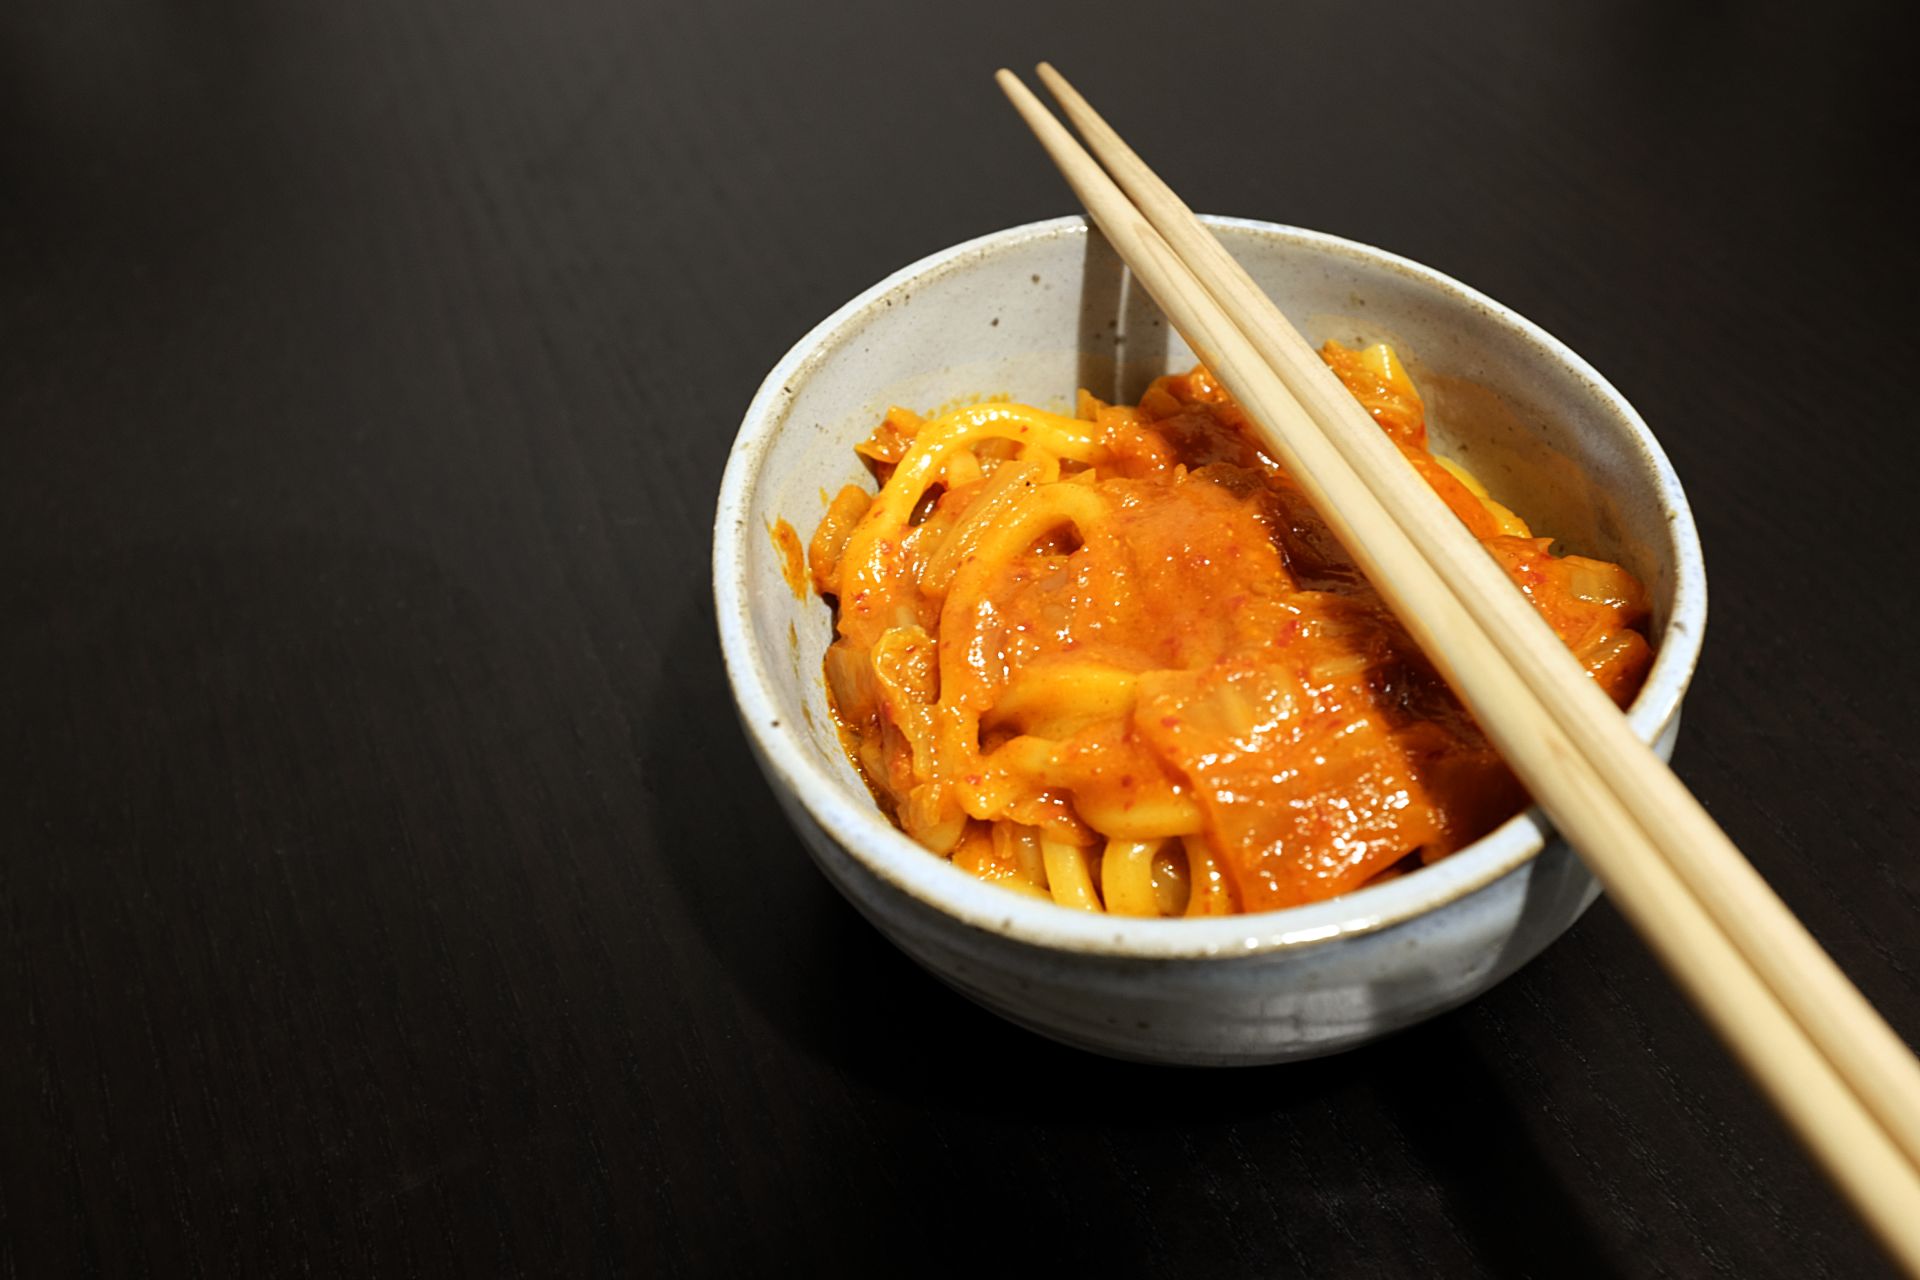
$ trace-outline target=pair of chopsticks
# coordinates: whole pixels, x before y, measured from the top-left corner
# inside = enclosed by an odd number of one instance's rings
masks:
[[[1608,893],[1893,1256],[1911,1273],[1920,1276],[1920,1064],[1672,772],[1632,732],[1624,718],[1494,561],[1410,466],[1285,317],[1192,213],[1056,70],[1043,62],[1037,73],[1087,143],[1085,149],[1017,77],[1002,69],[996,78],[1111,244],[1188,342],[1255,421],[1265,446],[1281,461],[1560,830],[1575,844]]]

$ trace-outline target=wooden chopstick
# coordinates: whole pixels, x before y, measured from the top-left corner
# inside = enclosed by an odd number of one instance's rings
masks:
[[[1003,71],[999,81],[1122,258],[1198,353],[1263,429],[1263,441],[1280,458],[1389,604],[1469,706],[1516,773],[1581,851],[1623,911],[1888,1248],[1910,1271],[1920,1276],[1920,1173],[1831,1059],[1846,1056],[1846,1046],[1819,1047],[1675,869],[1584,750],[1585,738],[1568,731],[1481,622],[1264,357],[1247,332],[1263,325],[1259,313],[1236,319],[1097,164],[1016,78]],[[1566,664],[1542,660],[1546,679],[1564,680]]]
[[[1187,207],[1051,64],[1041,63],[1038,73],[1101,164],[1225,309],[1236,316],[1247,336],[1513,664],[1717,921],[1916,1166],[1920,1168],[1920,1062],[1670,770],[1639,740],[1597,684],[1582,675],[1570,652],[1440,500],[1412,470],[1278,308]]]

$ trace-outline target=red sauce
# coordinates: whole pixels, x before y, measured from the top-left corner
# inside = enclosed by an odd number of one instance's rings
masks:
[[[1218,862],[1239,910],[1264,910],[1323,899],[1454,851],[1521,808],[1525,793],[1293,483],[1257,446],[1240,410],[1204,370],[1156,381],[1136,409],[1083,401],[1103,444],[1092,466],[1062,465],[1081,517],[995,565],[983,581],[930,584],[926,576],[975,503],[991,501],[992,475],[1017,449],[982,447],[977,463],[951,464],[909,524],[876,541],[855,602],[839,593],[854,577],[838,561],[870,514],[867,494],[852,486],[836,498],[812,545],[814,583],[840,603],[839,637],[828,653],[829,683],[851,750],[882,802],[913,835],[989,879],[1017,880],[1023,845],[998,827],[1080,847],[1096,868],[1105,839],[1142,839],[1178,826]],[[1651,661],[1642,586],[1616,564],[1548,553],[1549,541],[1501,531],[1522,526],[1432,458],[1419,397],[1392,356],[1328,349],[1327,360],[1442,498],[1499,561],[1600,684],[1623,706],[1637,692]],[[879,474],[903,464],[920,421],[896,410],[863,450]]]

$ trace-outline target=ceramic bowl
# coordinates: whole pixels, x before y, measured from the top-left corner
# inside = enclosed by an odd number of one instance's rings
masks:
[[[827,605],[789,589],[771,529],[782,519],[807,538],[833,491],[864,476],[852,450],[893,403],[922,409],[994,394],[1069,412],[1076,387],[1131,401],[1151,376],[1191,366],[1193,356],[1098,236],[1076,217],[1006,229],[936,253],[874,285],[816,326],[775,366],[749,407],[730,456],[718,502],[713,563],[718,629],[741,720],[769,783],[824,874],[893,942],[945,982],[1003,1016],[1057,1040],[1116,1057],[1185,1064],[1266,1064],[1345,1050],[1466,1002],[1513,972],[1569,927],[1599,893],[1594,879],[1534,810],[1428,869],[1319,904],[1219,919],[1139,920],[1075,912],[982,883],[910,841],[882,816],[843,752],[827,704],[821,665],[831,626]],[[1503,501],[1568,549],[1625,563],[1651,589],[1656,664],[1630,716],[1634,730],[1668,756],[1705,621],[1705,578],[1695,530],[1679,481],[1646,425],[1619,393],[1567,347],[1503,306],[1435,271],[1386,252],[1316,232],[1236,218],[1207,221],[1312,342],[1392,340],[1427,393],[1436,449],[1463,462]]]

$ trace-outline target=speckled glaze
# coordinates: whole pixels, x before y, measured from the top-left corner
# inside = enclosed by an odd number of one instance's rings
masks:
[[[714,576],[719,635],[742,721],[766,776],[821,869],[864,915],[920,964],[983,1005],[1042,1034],[1107,1055],[1160,1062],[1219,1065],[1273,1063],[1345,1050],[1470,1000],[1524,964],[1567,928],[1599,892],[1589,873],[1534,811],[1517,817],[1468,849],[1416,874],[1305,908],[1207,920],[1128,920],[1069,911],[980,883],[912,843],[880,815],[835,738],[820,668],[831,625],[826,605],[788,589],[770,529],[781,518],[807,536],[840,484],[864,478],[851,450],[892,403],[922,408],[995,394],[1064,409],[1079,385],[1110,399],[1133,398],[1151,376],[1190,365],[1192,354],[1079,217],[1008,229],[930,256],[867,290],[810,332],[775,367],[746,412],[722,484],[715,527]],[[1698,541],[1682,489],[1652,435],[1628,403],[1573,352],[1504,307],[1427,268],[1351,241],[1272,224],[1212,217],[1209,224],[1312,341],[1393,340],[1429,392],[1437,447],[1471,467],[1498,497],[1570,549],[1626,563],[1654,595],[1657,663],[1630,717],[1635,730],[1668,756],[1705,623],[1705,581]]]

